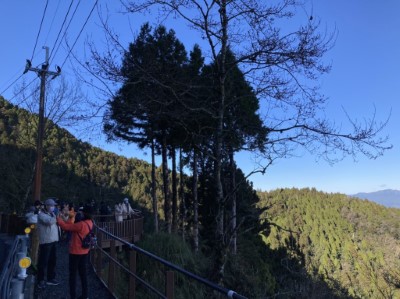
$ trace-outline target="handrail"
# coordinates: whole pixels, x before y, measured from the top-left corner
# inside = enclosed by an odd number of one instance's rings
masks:
[[[103,254],[105,254],[108,258],[114,262],[119,266],[122,268],[131,275],[133,275],[141,284],[149,289],[160,297],[160,298],[167,299],[167,297],[165,296],[155,288],[149,284],[144,280],[139,277],[139,276],[132,272],[118,261],[105,252],[103,250]]]
[[[241,295],[232,290],[222,287],[210,281],[188,271],[151,253],[144,250],[139,247],[120,238],[114,235],[99,227],[95,224],[98,230],[102,232],[112,238],[128,246],[129,248],[141,253],[181,273],[189,277],[202,283],[228,297],[228,298],[239,299],[247,299],[247,297]]]

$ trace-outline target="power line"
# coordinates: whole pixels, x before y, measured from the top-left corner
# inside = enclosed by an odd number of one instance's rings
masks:
[[[68,54],[65,59],[61,66],[61,68],[63,67],[70,54],[79,38],[85,27],[93,12],[98,3],[98,0],[96,0],[96,1],[93,6],[91,10],[82,27],[79,33],[72,46],[69,50]]]
[[[59,31],[55,42],[51,52],[50,51],[49,60],[51,57],[53,52],[59,38],[65,23],[69,14],[71,8],[74,1],[75,0],[72,0],[68,8],[68,10],[65,16],[62,24]]]
[[[24,73],[18,77],[17,76],[19,74],[24,70],[25,66],[24,67],[20,67],[19,70],[18,70],[12,75],[10,79],[9,79],[0,86],[0,88],[3,88],[5,86],[7,86],[1,93],[4,97],[4,93],[14,84],[24,75]],[[33,58],[34,58],[42,52],[40,51],[36,53]],[[7,85],[8,83],[12,81],[14,77],[17,77],[11,84]]]
[[[34,53],[37,45],[38,39],[39,38],[42,26],[45,16],[47,9],[48,4],[48,0],[46,2],[46,3],[43,13],[43,14],[40,25],[36,39],[34,47],[32,54],[31,60],[33,59]]]
[[[23,88],[9,100],[10,102],[20,94],[32,84],[38,77],[35,77],[34,79]]]
[[[51,29],[53,26],[53,24],[57,14],[61,1],[62,0],[59,0],[55,11],[53,15],[53,17],[51,22],[50,27],[47,34],[45,39],[44,44],[47,44],[47,40],[49,36]]]
[[[74,17],[79,6],[81,2],[81,0],[79,0],[78,4],[77,4],[73,13],[65,30],[64,31],[64,32],[61,38],[56,50],[55,50],[53,58],[54,57],[55,57],[62,43],[62,41],[64,38],[69,28]]]
[[[4,89],[0,94],[2,94],[3,95],[13,84],[21,78],[24,74],[21,74],[18,78],[13,81],[6,89],[5,87],[5,91]]]

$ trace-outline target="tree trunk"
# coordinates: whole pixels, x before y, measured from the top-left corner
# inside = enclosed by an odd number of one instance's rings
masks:
[[[194,248],[195,252],[198,252],[199,248],[199,231],[198,210],[198,183],[197,154],[197,150],[195,149],[193,153],[193,185],[192,189],[193,195],[193,218],[194,216],[193,223],[193,236]]]
[[[225,207],[221,175],[222,169],[222,156],[223,134],[224,115],[225,105],[225,98],[226,96],[225,89],[226,69],[225,64],[227,48],[227,42],[228,38],[227,33],[228,19],[226,13],[226,0],[220,0],[220,9],[219,9],[221,25],[222,30],[220,59],[218,68],[219,72],[220,88],[220,96],[217,116],[217,120],[215,154],[216,161],[215,162],[215,178],[217,198],[216,199],[218,205],[216,219],[216,259],[215,263],[216,271],[216,281],[221,284],[224,273],[224,269],[226,257],[225,250],[226,252],[226,245],[224,241],[224,217]]]
[[[177,181],[176,160],[176,150],[174,146],[173,145],[171,150],[172,168],[172,230],[173,232],[177,232]]]
[[[164,203],[164,214],[165,220],[167,227],[167,232],[171,234],[171,219],[170,215],[171,213],[171,206],[169,192],[169,181],[168,176],[169,178],[168,170],[167,151],[166,136],[165,132],[163,132],[162,141],[162,165],[163,181]]]
[[[185,234],[186,214],[187,214],[186,207],[186,203],[184,189],[184,181],[183,170],[183,166],[182,149],[180,149],[179,154],[179,170],[180,174],[179,191],[179,195],[181,206],[181,224],[182,234],[182,238],[185,239]]]
[[[151,191],[153,210],[154,218],[154,222],[155,232],[158,233],[158,210],[156,192],[156,182],[155,167],[156,169],[155,162],[155,150],[154,139],[152,139],[151,146],[151,162],[152,160],[151,176],[152,180],[151,185]]]
[[[237,230],[236,232],[237,221],[236,216],[237,218],[236,203],[236,192],[233,190],[236,190],[236,167],[234,159],[233,149],[231,148],[230,147],[229,156],[230,160],[231,182],[231,188],[232,192],[230,197],[231,199],[231,213],[230,230],[232,233],[230,244],[231,253],[235,255],[236,255],[237,251]]]

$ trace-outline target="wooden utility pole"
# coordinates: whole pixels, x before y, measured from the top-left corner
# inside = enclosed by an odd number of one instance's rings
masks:
[[[43,153],[43,145],[44,133],[45,121],[44,117],[45,103],[45,91],[46,79],[48,75],[52,75],[53,78],[59,75],[62,70],[58,67],[57,72],[52,72],[48,70],[49,66],[49,48],[45,46],[42,48],[46,50],[46,54],[45,61],[41,68],[33,68],[31,63],[28,59],[24,73],[28,71],[33,71],[37,73],[41,80],[40,91],[39,116],[38,130],[37,147],[37,152],[35,172],[34,188],[33,197],[33,201],[40,200],[41,192],[42,165]]]
[[[27,61],[24,73],[29,71],[33,71],[37,73],[41,80],[40,91],[39,114],[38,132],[37,143],[37,152],[35,168],[35,173],[33,191],[33,202],[40,200],[41,194],[42,169],[43,151],[43,145],[45,122],[44,112],[45,110],[45,94],[46,80],[47,76],[52,75],[54,79],[57,76],[61,73],[61,69],[57,66],[57,72],[52,72],[48,70],[49,66],[49,48],[45,46],[42,47],[46,50],[45,62],[43,63],[41,68],[33,68],[30,60]],[[38,248],[39,245],[37,231],[38,230],[34,229],[32,234],[31,253],[31,258],[34,264],[38,263],[37,262]]]

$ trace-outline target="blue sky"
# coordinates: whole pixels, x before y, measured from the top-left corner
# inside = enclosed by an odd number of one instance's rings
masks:
[[[391,119],[384,133],[389,135],[394,148],[376,160],[370,160],[360,155],[355,163],[351,157],[333,165],[306,154],[300,157],[276,161],[267,171],[265,175],[255,175],[250,178],[256,188],[264,190],[289,187],[314,187],[318,190],[351,194],[359,192],[371,192],[388,188],[400,190],[400,135],[397,130],[400,126],[400,75],[400,37],[398,31],[400,24],[398,13],[400,9],[400,2],[396,0],[387,0],[383,2],[356,0],[351,1],[339,0],[320,0],[306,3],[306,10],[321,19],[321,24],[329,30],[336,28],[338,35],[335,45],[325,58],[332,66],[332,71],[321,79],[322,92],[330,98],[325,113],[340,124],[343,120],[343,109],[358,119],[370,118],[376,108],[378,119],[384,120],[391,110]],[[10,84],[21,75],[25,65],[25,59],[31,58],[43,13],[46,1],[0,0],[0,36],[2,45],[0,59],[0,92],[7,99],[12,98],[14,85]],[[43,44],[53,48],[59,30],[70,2],[50,0],[47,9],[33,59],[34,65],[42,63],[44,59]],[[114,13],[118,8],[118,1],[113,1],[108,4],[111,13],[110,20],[114,28],[120,35],[127,44],[146,18],[123,15]],[[80,55],[84,55],[83,41],[88,35],[99,45],[103,39],[96,10],[89,20],[73,51]],[[137,150],[134,145],[121,144],[106,144],[102,138],[89,139],[92,144],[125,156],[149,160],[150,156]],[[81,29],[95,1],[82,1],[68,31],[68,39],[73,42]],[[197,41],[185,26],[174,26],[177,37],[183,41],[188,49]],[[237,156],[239,166],[247,173],[253,169],[253,158],[245,153]],[[63,63],[67,53],[62,46],[50,62],[50,69]],[[67,63],[63,69],[63,75],[70,80],[73,74]],[[35,74],[31,72],[18,79],[16,85],[24,78],[29,82],[34,78]],[[106,1],[99,1],[104,11]],[[306,11],[299,11],[301,16]]]

